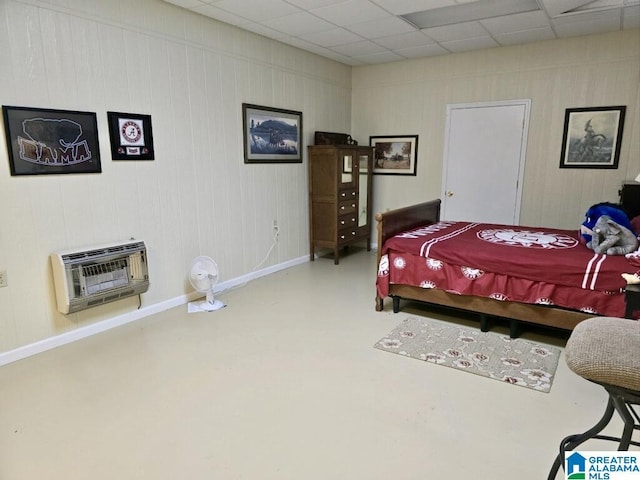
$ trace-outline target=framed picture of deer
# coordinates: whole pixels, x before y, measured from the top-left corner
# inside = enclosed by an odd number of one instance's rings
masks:
[[[242,104],[243,115],[244,163],[302,163],[302,158],[302,112],[248,104]]]

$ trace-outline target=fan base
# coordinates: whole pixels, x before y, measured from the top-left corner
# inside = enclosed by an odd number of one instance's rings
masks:
[[[196,310],[209,312],[216,311],[226,306],[224,303],[218,300],[211,302],[205,300],[198,302],[190,302],[188,307],[194,307],[193,309]]]

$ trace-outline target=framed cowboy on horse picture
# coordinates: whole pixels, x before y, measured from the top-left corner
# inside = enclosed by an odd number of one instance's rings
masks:
[[[610,107],[598,107],[566,109],[560,164],[560,168],[591,168],[616,169],[618,166],[626,106],[612,106]]]

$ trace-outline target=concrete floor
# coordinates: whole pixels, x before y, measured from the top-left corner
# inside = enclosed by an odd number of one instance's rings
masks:
[[[551,393],[542,393],[373,349],[374,344],[408,315],[422,315],[477,325],[477,320],[452,317],[409,304],[398,315],[390,312],[390,300],[384,312],[374,311],[375,253],[353,248],[336,267],[329,256],[258,279],[243,287],[217,296],[229,306],[215,313],[188,314],[185,305],[0,368],[0,480],[58,479],[62,480],[185,479],[257,480],[496,479],[545,480],[561,437],[587,429],[601,417],[606,401],[605,390],[571,373],[561,357]],[[552,330],[526,330],[522,337],[562,347],[567,337]],[[614,445],[594,440],[587,450],[614,450]],[[607,431],[618,435],[621,423],[617,420]],[[507,333],[507,327],[498,325],[495,330]]]

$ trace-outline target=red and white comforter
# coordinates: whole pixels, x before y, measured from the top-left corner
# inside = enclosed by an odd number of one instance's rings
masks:
[[[378,294],[382,299],[388,295],[390,284],[403,284],[439,289],[458,294],[488,297],[500,300],[552,305],[607,316],[623,317],[625,308],[623,289],[626,284],[620,273],[634,273],[639,269],[623,256],[610,256],[597,254],[581,243],[578,231],[476,223],[444,221],[395,236],[387,241],[382,249],[377,281]]]

